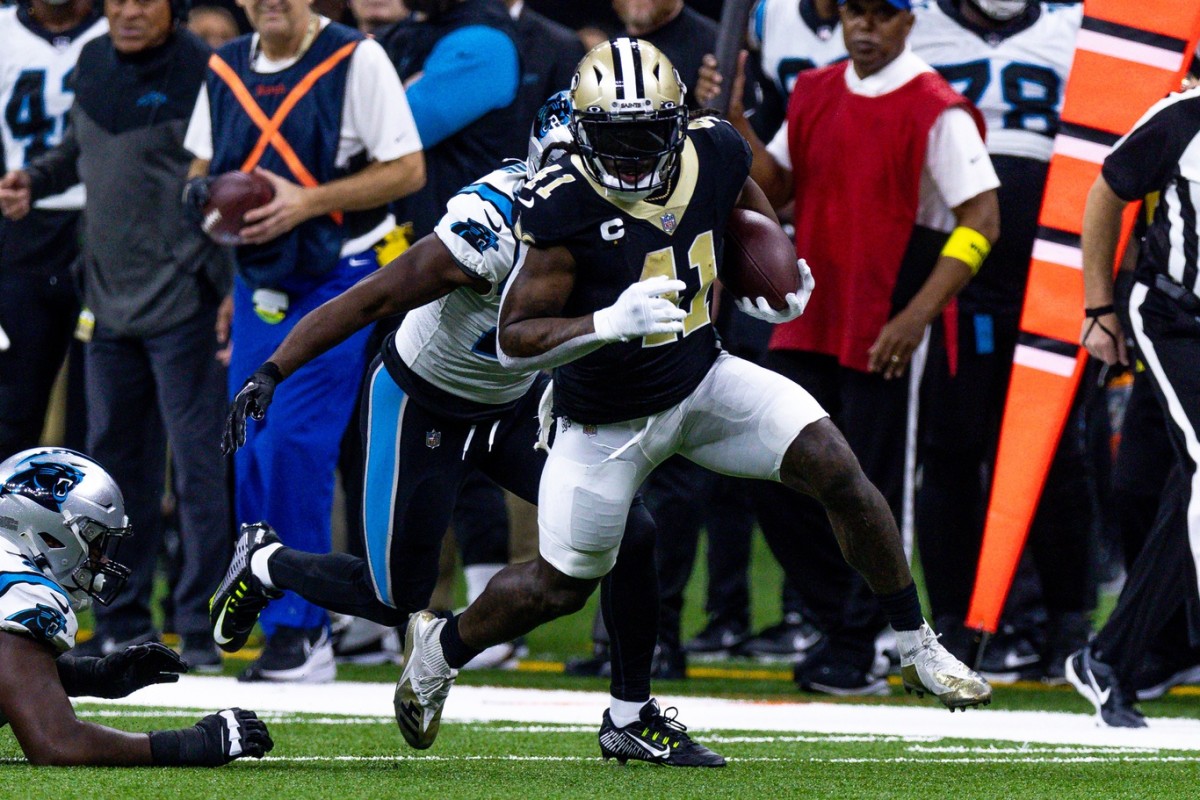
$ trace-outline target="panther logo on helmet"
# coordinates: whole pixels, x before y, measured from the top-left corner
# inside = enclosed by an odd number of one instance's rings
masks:
[[[572,83],[572,130],[588,174],[620,199],[635,200],[649,196],[669,183],[675,172],[686,141],[687,113],[685,102],[686,90],[677,72],[666,56],[650,43],[636,38],[618,37],[595,46],[581,61]]]
[[[573,140],[570,128],[572,117],[572,106],[569,91],[559,91],[550,97],[538,110],[531,132],[527,160],[527,175],[530,180],[544,167],[548,152],[557,144],[562,145],[568,144]]]
[[[61,462],[31,461],[27,467],[11,475],[0,488],[0,492],[19,494],[52,511],[61,511],[63,505],[71,491],[83,478],[83,473],[72,466]]]

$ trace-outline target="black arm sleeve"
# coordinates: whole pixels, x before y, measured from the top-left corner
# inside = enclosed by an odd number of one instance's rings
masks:
[[[71,121],[75,112],[74,106],[68,116],[68,124],[61,143],[32,162],[25,169],[30,178],[32,199],[36,200],[61,193],[79,182],[78,167],[79,148],[74,125]]]

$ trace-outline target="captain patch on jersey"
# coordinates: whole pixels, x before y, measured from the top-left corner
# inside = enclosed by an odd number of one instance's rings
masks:
[[[78,624],[67,594],[57,583],[49,578],[40,570],[10,542],[0,541],[0,630],[32,637],[36,641],[48,644],[61,653],[74,647]]]

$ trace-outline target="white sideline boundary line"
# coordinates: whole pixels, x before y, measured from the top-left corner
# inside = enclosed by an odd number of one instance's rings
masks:
[[[749,701],[708,698],[659,696],[662,707],[678,706],[681,718],[691,730],[766,731],[894,736],[929,741],[946,738],[1103,747],[1147,748],[1200,751],[1200,719],[1152,718],[1147,729],[1118,729],[1098,727],[1092,714],[984,709],[952,714],[939,706],[909,707],[812,702]],[[210,712],[221,708],[240,707],[261,712],[305,713],[391,719],[393,686],[385,683],[339,682],[323,685],[238,683],[234,678],[185,676],[177,683],[152,686],[120,700],[87,699],[83,702],[138,707],[186,708]],[[452,690],[443,714],[443,723],[502,721],[597,726],[610,698],[599,692],[459,686]]]

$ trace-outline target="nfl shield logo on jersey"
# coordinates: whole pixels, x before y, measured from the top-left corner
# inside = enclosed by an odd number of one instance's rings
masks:
[[[440,431],[433,430],[426,433],[425,441],[426,445],[429,449],[434,449],[440,446],[442,438],[442,435]]]
[[[665,233],[672,234],[676,227],[677,223],[676,216],[672,213],[664,213],[661,217],[662,227]]]

